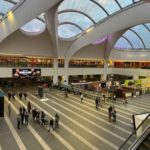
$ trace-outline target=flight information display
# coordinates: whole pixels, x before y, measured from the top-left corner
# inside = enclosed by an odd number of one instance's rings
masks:
[[[41,76],[41,69],[29,68],[24,68],[26,69],[22,68],[17,68],[12,70],[13,74],[13,77],[30,77],[37,76]]]

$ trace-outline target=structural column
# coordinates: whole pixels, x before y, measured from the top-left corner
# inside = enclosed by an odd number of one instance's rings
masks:
[[[105,81],[107,78],[107,73],[108,67],[107,60],[104,60],[104,65],[103,74],[101,78],[102,81]]]
[[[58,61],[55,57],[54,59],[53,70],[53,83],[54,85],[58,85]]]
[[[69,62],[66,58],[65,60],[64,69],[63,82],[63,84],[68,85],[68,81],[69,75],[68,77],[69,67]]]
[[[138,80],[139,79],[138,75],[134,74],[133,76],[133,80]]]

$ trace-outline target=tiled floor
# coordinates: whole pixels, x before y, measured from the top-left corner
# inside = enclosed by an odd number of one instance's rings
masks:
[[[131,124],[132,114],[142,112],[148,112],[150,109],[150,94],[140,96],[135,98],[128,99],[129,104],[123,105],[121,100],[117,100],[117,103],[112,105],[115,105],[117,113],[117,122],[108,122],[108,107],[113,103],[109,100],[97,111],[95,108],[95,101],[84,97],[83,104],[80,103],[80,96],[71,94],[69,94],[69,98],[64,98],[64,93],[60,91],[51,89],[46,95],[49,100],[42,101],[34,94],[37,93],[36,88],[22,88],[22,91],[28,91],[28,96],[27,100],[20,100],[16,96],[16,100],[12,100],[12,113],[10,117],[4,116],[6,117],[0,119],[0,145],[2,150],[16,150],[21,148],[18,145],[17,140],[11,131],[7,123],[5,118],[9,119],[15,130],[17,134],[20,138],[26,150],[36,150],[51,149],[58,150],[69,149],[86,150],[90,149],[97,150],[95,149],[104,150],[114,150],[119,148],[119,147],[131,133],[133,130],[133,125]],[[45,111],[47,121],[50,117],[54,117],[57,112],[60,117],[60,128],[55,131],[48,132],[46,127],[36,123],[32,118],[31,113],[29,119],[30,125],[28,128],[22,125],[20,130],[17,129],[16,116],[17,111],[22,105],[26,106],[28,101],[31,101],[32,108],[34,107],[40,111],[43,110]],[[7,108],[7,97],[5,97],[5,111],[8,115]]]

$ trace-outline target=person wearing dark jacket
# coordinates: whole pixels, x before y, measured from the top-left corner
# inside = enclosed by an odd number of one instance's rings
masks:
[[[112,109],[113,109],[112,106],[109,106],[108,111],[108,116],[110,123],[111,121]]]
[[[54,122],[53,118],[51,118],[49,123],[49,127],[48,131],[49,133],[51,128],[52,128],[54,132]]]

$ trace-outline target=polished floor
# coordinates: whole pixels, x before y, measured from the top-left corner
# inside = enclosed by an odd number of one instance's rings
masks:
[[[139,96],[135,98],[128,98],[128,105],[123,105],[122,100],[118,99],[115,105],[111,100],[107,100],[103,107],[100,107],[98,111],[95,108],[95,104],[94,100],[84,97],[83,103],[81,104],[79,95],[69,94],[69,98],[64,98],[64,92],[52,89],[50,89],[46,95],[46,99],[41,100],[40,98],[36,96],[37,92],[37,89],[32,87],[22,87],[19,89],[14,89],[17,91],[27,91],[28,95],[27,100],[19,100],[18,95],[15,100],[11,100],[12,104],[12,113],[10,117],[8,117],[8,99],[5,95],[5,117],[0,119],[0,150],[19,150],[17,149],[26,150],[48,150],[52,149],[57,150],[63,150],[67,149],[72,150],[76,149],[77,150],[117,150],[122,143],[123,143],[133,130],[133,126],[131,122],[132,118],[132,114],[146,112],[150,111],[150,94]],[[29,119],[29,123],[28,127],[22,126],[20,130],[17,129],[17,114],[20,107],[24,106],[26,107],[29,100],[33,108],[35,108],[40,111],[43,110],[46,115],[46,119],[48,120],[52,117],[54,117],[56,113],[60,115],[60,128],[55,131],[48,132],[47,128],[37,123],[32,119],[32,115],[30,113]],[[117,122],[108,122],[108,107],[113,104],[116,108],[117,114]]]

